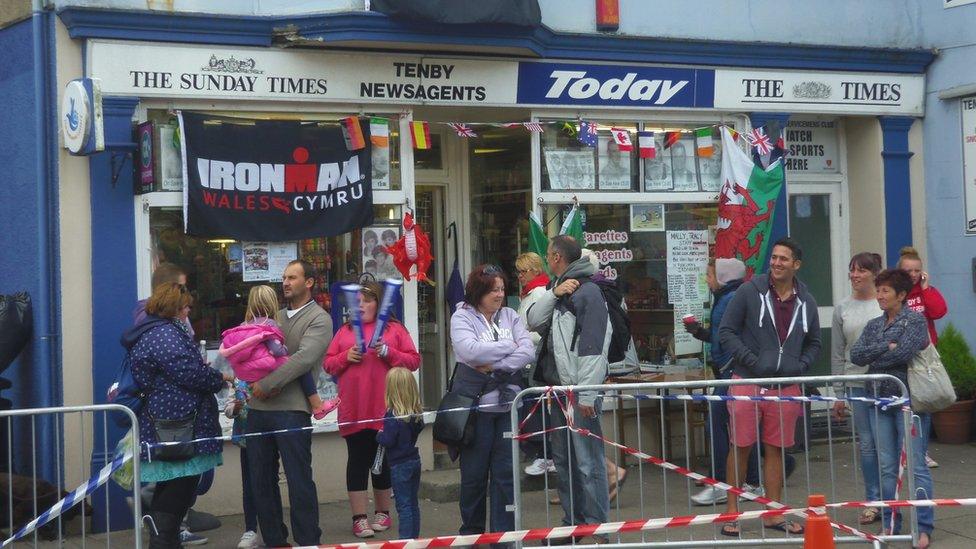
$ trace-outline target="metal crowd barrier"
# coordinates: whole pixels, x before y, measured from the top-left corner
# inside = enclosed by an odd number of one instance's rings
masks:
[[[551,459],[560,451],[554,444],[566,444],[564,454],[570,454],[571,437],[589,438],[602,444],[609,468],[624,467],[627,476],[611,506],[607,522],[639,521],[657,517],[686,517],[673,521],[678,528],[665,527],[624,534],[610,534],[606,540],[614,547],[693,547],[777,545],[803,545],[803,535],[790,535],[763,526],[760,520],[741,521],[739,539],[719,534],[723,518],[717,517],[707,524],[686,518],[725,513],[726,503],[696,506],[690,498],[703,488],[695,482],[706,476],[705,487],[713,476],[715,435],[706,429],[709,405],[727,405],[727,401],[707,400],[716,388],[740,385],[801,386],[801,414],[796,430],[794,447],[781,450],[781,478],[787,478],[787,455],[795,459],[795,469],[784,484],[780,503],[752,497],[764,493],[763,469],[766,459],[760,454],[760,485],[739,502],[739,512],[763,509],[806,508],[808,494],[824,494],[828,503],[865,500],[857,442],[854,435],[853,406],[848,405],[845,423],[830,419],[831,409],[836,401],[851,403],[846,387],[885,380],[894,383],[906,397],[906,385],[891,375],[863,375],[639,383],[608,383],[602,385],[528,388],[516,395],[511,415],[512,442],[515,530],[564,526],[562,506],[551,504],[560,475],[549,474],[523,478],[520,446],[527,434],[546,432],[542,440],[544,458]],[[919,541],[916,508],[906,511],[901,535],[890,535],[887,526],[857,524],[860,509],[827,509],[827,513],[835,524],[835,543],[870,543],[878,547],[882,541]],[[876,418],[879,413],[897,413],[905,429],[901,460],[907,460],[897,496],[910,500],[915,493],[909,432],[917,420],[903,398],[892,398],[872,406]],[[562,419],[567,402],[577,402],[581,391],[602,394],[602,437]],[[523,421],[530,410],[542,417],[533,427]],[[596,545],[596,540],[589,537],[572,542],[578,546]],[[804,525],[803,514],[784,514],[785,518]],[[539,524],[539,507],[545,507],[545,524]],[[579,423],[580,411],[573,413],[574,422]],[[845,387],[835,396],[833,386]],[[534,406],[535,397],[541,397],[541,406]],[[750,401],[758,408],[760,400]],[[782,410],[783,400],[775,405]],[[561,431],[570,436],[556,436]]]
[[[6,487],[0,486],[0,547],[29,543],[36,547],[78,547],[97,546],[142,547],[141,504],[139,493],[139,438],[137,418],[129,408],[115,404],[25,409],[0,411],[0,425],[6,426],[6,439],[0,442],[6,445],[6,470],[0,473],[0,479],[6,480]],[[118,433],[127,431],[114,422],[123,413],[132,427],[122,438],[128,437],[130,452],[117,452]],[[130,490],[122,490],[111,477],[118,474],[129,474],[134,481]],[[120,515],[118,491],[124,491],[125,502]],[[45,461],[53,467],[38,466]],[[45,469],[57,472],[44,474]]]

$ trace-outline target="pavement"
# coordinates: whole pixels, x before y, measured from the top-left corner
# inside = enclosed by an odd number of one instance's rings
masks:
[[[701,489],[679,475],[648,464],[629,466],[627,479],[611,509],[611,521],[724,512],[724,507],[692,507],[687,496]],[[804,506],[808,493],[824,493],[829,502],[862,500],[863,494],[854,460],[854,446],[848,442],[813,445],[808,452],[794,454],[798,462],[797,470],[786,484],[783,501],[791,506]],[[976,444],[947,445],[932,441],[929,454],[940,463],[940,467],[932,470],[935,494],[937,498],[976,497]],[[936,510],[936,525],[932,548],[976,548],[976,507],[941,507]],[[731,540],[719,535],[717,526],[703,525],[619,536],[621,542],[645,544],[660,542],[714,541],[714,547]],[[456,533],[459,523],[457,502],[421,500],[421,536],[450,535]],[[547,504],[546,494],[537,489],[540,480],[536,478],[535,489],[522,492],[523,526],[528,528],[558,526],[562,516],[561,507]],[[346,502],[322,504],[319,509],[323,543],[359,542],[351,533],[351,516]],[[243,515],[234,514],[222,517],[222,528],[202,533],[209,538],[208,547],[234,548],[243,532]],[[758,540],[745,546],[761,546],[760,538],[785,538],[785,534],[760,528],[758,521],[742,522],[743,540]],[[83,541],[80,536],[69,536],[61,547],[106,546],[105,535],[88,535]],[[456,484],[457,470],[424,473],[428,486]],[[133,535],[129,532],[113,532],[108,546],[131,547]],[[834,514],[834,520],[856,527],[857,510],[845,509]],[[372,541],[395,540],[397,536],[395,524],[393,530],[377,535]],[[868,532],[879,533],[880,523],[861,528]],[[743,503],[741,510],[759,509],[757,504]],[[909,547],[909,543],[889,543],[889,547]],[[57,543],[39,543],[38,547],[58,547]]]

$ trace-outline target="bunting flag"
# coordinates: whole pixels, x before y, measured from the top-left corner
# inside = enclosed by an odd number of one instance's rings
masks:
[[[529,213],[529,224],[528,247],[529,251],[534,252],[543,258],[543,265],[546,266],[545,258],[547,254],[549,240],[542,225],[542,223],[535,211]]]
[[[712,127],[699,128],[695,130],[696,141],[697,145],[697,152],[699,157],[712,157],[714,150],[712,138]]]
[[[544,128],[541,123],[537,122],[527,122],[522,125],[529,131],[535,133],[544,133]]]
[[[611,133],[616,144],[620,152],[631,152],[633,149],[633,145],[630,138],[630,133],[627,129],[611,128]]]
[[[759,155],[766,155],[770,154],[773,145],[763,128],[759,127],[752,130],[747,136],[750,146],[754,148]]]
[[[589,147],[596,147],[598,142],[597,131],[597,127],[595,123],[581,121],[579,125],[578,140],[583,144]]]
[[[477,135],[467,124],[463,123],[449,123],[448,125],[454,130],[459,137],[472,138],[477,137]]]
[[[639,157],[643,159],[652,159],[656,157],[656,149],[654,132],[642,131],[638,131],[638,145]]]
[[[724,128],[728,130],[729,131],[734,142],[738,142],[740,135],[736,130],[730,127],[726,126],[721,126]]]
[[[675,131],[665,132],[664,142],[663,144],[664,150],[669,148],[679,141],[681,132]]]
[[[389,147],[389,123],[388,119],[376,117],[370,119],[370,140],[373,146],[383,148]]]
[[[410,124],[411,137],[414,149],[426,150],[431,148],[431,140],[429,126],[428,122],[416,121],[412,121]]]
[[[358,116],[342,118],[341,123],[342,130],[347,150],[352,151],[359,150],[365,148],[366,142]]]

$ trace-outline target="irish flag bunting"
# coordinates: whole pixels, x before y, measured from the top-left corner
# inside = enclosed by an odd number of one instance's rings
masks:
[[[389,147],[389,121],[384,118],[375,117],[370,119],[370,140],[373,146],[383,148]]]
[[[712,127],[706,127],[704,128],[696,129],[695,131],[697,146],[697,152],[699,157],[712,157],[714,150],[712,138]]]
[[[431,148],[431,140],[429,126],[428,122],[418,121],[414,121],[410,123],[411,137],[414,149],[426,150]]]
[[[656,155],[656,149],[654,132],[642,131],[638,131],[638,145],[639,157],[643,159],[653,159]]]
[[[617,128],[611,128],[611,134],[620,152],[630,152],[634,149],[630,138],[630,133],[628,130]]]

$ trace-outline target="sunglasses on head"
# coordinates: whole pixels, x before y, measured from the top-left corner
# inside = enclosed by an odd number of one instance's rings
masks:
[[[488,264],[483,269],[483,274],[490,276],[501,274],[503,273],[502,269],[498,266],[493,264]]]

